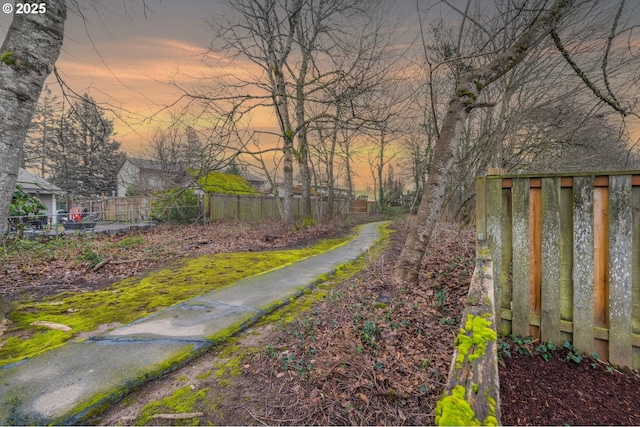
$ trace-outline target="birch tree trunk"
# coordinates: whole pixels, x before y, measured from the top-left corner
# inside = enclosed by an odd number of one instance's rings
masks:
[[[25,141],[31,120],[35,112],[45,79],[52,71],[62,46],[66,7],[64,0],[49,0],[46,4],[46,13],[15,15],[0,51],[0,160],[0,225],[0,237],[7,233],[7,218],[21,160]]]
[[[562,16],[572,6],[573,0],[556,0],[550,9],[531,24],[526,32],[510,47],[485,66],[465,72],[460,76],[455,92],[449,102],[448,108],[439,137],[434,148],[434,154],[428,173],[428,178],[415,223],[409,231],[405,244],[394,272],[394,280],[398,283],[414,283],[418,281],[420,267],[438,217],[444,204],[446,180],[453,164],[455,148],[461,139],[465,121],[473,108],[477,106],[476,102],[483,88],[495,81],[519,64],[535,46],[554,29]]]
[[[62,46],[66,9],[65,0],[49,0],[46,4],[46,12],[41,14],[15,15],[0,51],[0,239],[7,233],[9,208],[17,179],[18,171],[22,158],[23,148],[31,120],[36,110],[38,101],[45,80],[52,70]],[[0,323],[4,321],[5,313],[11,308],[0,294]]]

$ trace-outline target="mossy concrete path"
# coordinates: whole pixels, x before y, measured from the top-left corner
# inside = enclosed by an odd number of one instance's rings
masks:
[[[70,343],[27,360],[0,368],[0,425],[74,424],[110,402],[119,398],[130,389],[183,363],[228,336],[247,327],[269,312],[300,294],[342,264],[356,260],[379,238],[379,222],[362,226],[358,236],[347,243],[324,253],[310,257],[278,269],[244,279],[232,285],[205,294],[83,342]]]

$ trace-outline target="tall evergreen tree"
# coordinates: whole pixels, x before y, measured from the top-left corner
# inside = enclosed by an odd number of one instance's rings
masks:
[[[33,118],[29,129],[29,133],[25,142],[22,163],[22,167],[31,169],[37,171],[37,174],[44,178],[50,177],[50,158],[51,148],[54,144],[58,134],[57,130],[60,125],[60,112],[61,104],[59,99],[56,95],[52,95],[51,90],[46,86],[42,92],[39,103]]]
[[[57,130],[58,136],[51,152],[52,170],[52,181],[62,188],[73,193],[87,196],[104,193],[109,194],[116,189],[116,181],[117,169],[124,156],[119,150],[120,144],[112,139],[113,133],[113,121],[106,118],[104,113],[90,96],[85,94],[82,98],[73,103],[68,113],[64,115],[61,125]]]

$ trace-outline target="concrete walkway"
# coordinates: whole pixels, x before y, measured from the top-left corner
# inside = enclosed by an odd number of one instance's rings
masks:
[[[132,388],[158,376],[210,347],[230,333],[247,327],[272,310],[316,283],[322,274],[331,273],[341,264],[358,259],[377,239],[379,222],[363,226],[359,235],[347,244],[278,269],[244,279],[230,286],[203,295],[86,341],[78,343],[70,343],[27,360],[0,368],[0,425],[73,424],[103,405],[118,399]]]

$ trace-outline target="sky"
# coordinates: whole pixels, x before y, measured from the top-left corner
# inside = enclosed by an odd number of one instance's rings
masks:
[[[87,92],[103,107],[113,108],[106,116],[112,119],[117,112],[114,124],[117,139],[129,155],[144,155],[154,128],[162,123],[162,114],[156,115],[163,107],[179,98],[181,92],[168,83],[172,79],[186,86],[198,83],[190,77],[212,72],[201,60],[212,40],[212,33],[208,23],[216,19],[223,19],[224,0],[190,0],[186,1],[146,0],[146,8],[141,0],[78,0],[82,14],[68,12],[62,51],[56,64],[57,71],[71,88],[81,94]],[[0,34],[3,39],[12,19],[11,14],[0,12]],[[399,14],[416,8],[412,0],[396,3]],[[57,84],[52,74],[47,81],[55,94]],[[359,173],[361,179],[371,174],[367,169]],[[150,126],[148,121],[151,116],[158,120]],[[14,5],[14,0],[4,1]]]
[[[168,83],[173,78],[187,86],[196,82],[188,77],[211,71],[201,60],[213,37],[207,21],[224,18],[224,0],[145,0],[77,0],[81,8],[82,15],[70,11],[65,26],[65,38],[62,51],[56,65],[61,77],[78,93],[86,92],[104,107],[112,108],[111,118],[116,112],[123,120],[115,120],[116,139],[129,154],[142,155],[151,137],[151,129],[159,123],[150,126],[148,119],[181,96],[179,91]],[[395,0],[392,12],[405,18],[405,25],[411,25],[411,14],[415,9],[415,0]],[[0,34],[3,39],[12,18],[11,14],[0,13]],[[367,164],[359,173],[361,179],[366,179],[369,173]],[[50,77],[48,81],[55,90],[54,78]],[[15,4],[14,0],[5,0],[5,3]]]

